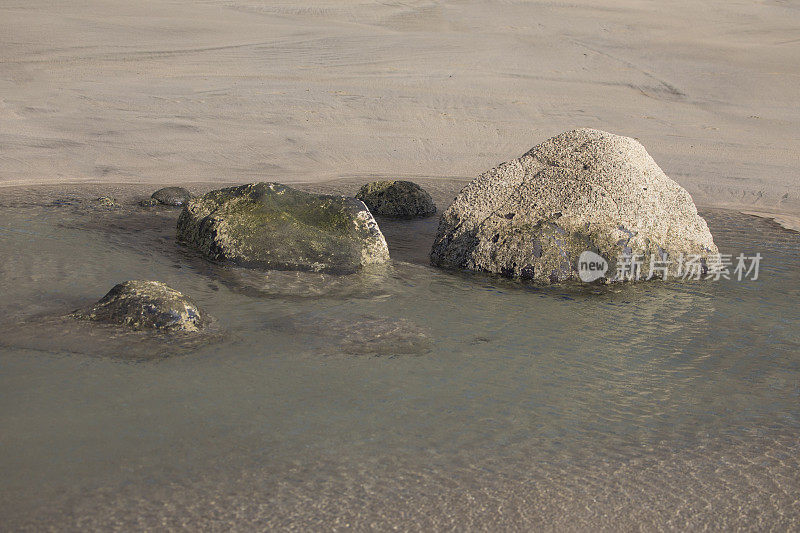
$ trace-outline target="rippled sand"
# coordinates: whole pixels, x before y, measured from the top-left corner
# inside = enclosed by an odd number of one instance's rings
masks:
[[[180,183],[195,181],[248,182],[257,179],[316,181],[342,177],[469,178],[521,154],[547,138],[575,127],[590,127],[638,138],[661,166],[703,205],[726,206],[772,215],[796,227],[800,209],[800,108],[797,104],[800,9],[795,1],[732,2],[725,0],[647,2],[632,0],[510,1],[240,0],[155,0],[144,3],[125,0],[5,0],[0,7],[0,183],[64,183],[78,181]]]

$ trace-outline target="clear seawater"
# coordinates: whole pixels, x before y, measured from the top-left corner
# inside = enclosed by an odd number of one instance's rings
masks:
[[[792,528],[800,521],[800,310],[800,236],[764,220],[722,210],[702,210],[722,253],[763,254],[757,281],[653,282],[588,290],[575,287],[538,288],[486,276],[445,272],[426,265],[438,218],[409,222],[380,220],[394,261],[388,272],[342,277],[289,273],[258,273],[209,263],[174,242],[177,209],[140,209],[133,204],[141,188],[118,190],[126,203],[122,210],[99,209],[89,201],[96,190],[77,186],[72,190],[5,191],[0,207],[0,519],[7,529],[251,529],[280,528],[520,529]],[[190,296],[215,320],[211,332],[197,339],[128,332],[65,318],[126,279],[159,279]],[[454,192],[443,186],[436,201],[444,205]]]

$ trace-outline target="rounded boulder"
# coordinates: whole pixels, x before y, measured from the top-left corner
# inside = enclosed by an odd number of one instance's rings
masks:
[[[535,147],[519,158],[502,164],[484,173],[466,186],[442,216],[430,257],[432,265],[493,273],[546,284],[580,279],[579,259],[586,251],[599,256],[607,263],[607,271],[596,281],[607,282],[637,279],[632,271],[626,278],[625,264],[640,264],[645,277],[652,264],[667,271],[667,276],[678,276],[683,261],[693,257],[705,272],[718,265],[718,251],[705,220],[700,216],[689,193],[664,173],[641,144],[634,139],[592,129],[577,129],[554,137]]]
[[[396,180],[398,181],[375,181],[362,186],[356,195],[359,200],[363,201],[374,215],[398,218],[421,218],[429,216],[435,213],[437,209],[430,195],[418,185],[412,182]]]
[[[204,319],[201,312],[191,299],[161,282],[142,280],[131,280],[116,285],[101,299],[87,310],[74,312],[73,317],[106,323],[123,325],[137,330],[150,329],[178,332],[197,332],[204,326]]]

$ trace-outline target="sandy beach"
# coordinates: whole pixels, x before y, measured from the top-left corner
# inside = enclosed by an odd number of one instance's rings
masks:
[[[790,2],[645,2],[636,0],[555,2],[466,2],[326,0],[320,2],[235,0],[122,2],[92,0],[61,2],[11,0],[0,7],[0,185],[83,182],[156,183],[276,181],[299,182],[376,177],[468,179],[562,131],[585,125],[640,139],[667,174],[687,188],[700,206],[728,207],[775,218],[787,227],[800,227],[800,108],[797,104],[800,72],[799,6]]]
[[[0,529],[20,531],[484,530],[493,531],[791,530],[800,524],[799,442],[800,321],[800,2],[789,0],[569,0],[138,0],[0,1],[0,302]],[[591,128],[635,138],[696,203],[660,173],[638,143],[597,132],[574,132],[557,159],[544,149],[483,186],[457,215],[400,218],[349,198],[375,178],[413,180],[442,213],[470,180],[554,136],[576,128]],[[574,280],[572,265],[593,269],[600,244],[627,259],[649,249],[650,259],[693,257],[697,277],[602,284]],[[244,187],[184,204],[191,195],[253,181],[277,181],[336,198]],[[236,235],[269,253],[225,257]],[[150,201],[153,190],[166,185],[183,185],[182,201]],[[705,260],[718,250],[732,261],[724,276]],[[194,207],[218,196],[241,210],[225,214],[222,204]],[[560,180],[548,190],[543,169],[544,162]],[[577,224],[565,207],[592,218]],[[132,299],[128,286],[149,288]]]

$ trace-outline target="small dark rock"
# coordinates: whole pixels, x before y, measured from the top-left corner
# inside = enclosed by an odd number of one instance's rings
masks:
[[[181,187],[165,187],[154,192],[151,197],[159,203],[164,205],[175,206],[182,206],[188,203],[194,196],[186,189]]]
[[[377,181],[366,184],[356,193],[356,198],[364,202],[374,215],[399,218],[420,218],[430,216],[436,212],[436,207],[430,195],[418,185],[411,181]]]
[[[137,330],[148,329],[182,332],[198,332],[203,326],[204,320],[202,314],[192,300],[161,282],[140,280],[131,280],[116,285],[100,300],[88,310],[74,312],[72,316],[76,318],[108,323],[124,325]]]
[[[152,207],[156,206],[161,205],[159,201],[153,198],[150,198],[139,201],[139,205],[142,207]]]

